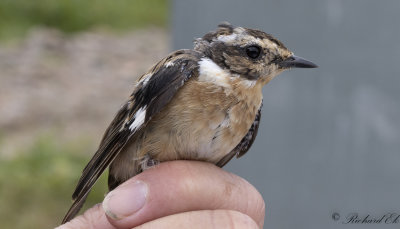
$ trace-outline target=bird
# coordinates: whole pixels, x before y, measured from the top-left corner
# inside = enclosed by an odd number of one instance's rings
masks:
[[[178,160],[196,160],[208,162],[222,167],[234,157],[240,158],[248,151],[256,138],[260,122],[263,97],[262,88],[278,74],[292,68],[316,68],[315,63],[294,55],[284,44],[271,35],[259,30],[236,26],[224,21],[214,30],[195,40],[193,49],[184,49],[173,52],[156,64],[138,79],[129,98],[122,106],[105,132],[96,152],[84,169],[72,197],[74,201],[61,223],[67,223],[79,212],[93,186],[103,172],[109,167],[108,186],[110,191],[125,181],[147,169],[165,161]]]

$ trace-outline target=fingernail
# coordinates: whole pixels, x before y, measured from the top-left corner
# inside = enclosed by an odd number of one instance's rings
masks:
[[[145,204],[148,191],[148,187],[144,182],[140,181],[134,181],[136,182],[126,184],[108,193],[104,200],[102,205],[105,212],[109,217],[115,220],[119,220],[127,217],[128,216],[132,215],[141,209]]]

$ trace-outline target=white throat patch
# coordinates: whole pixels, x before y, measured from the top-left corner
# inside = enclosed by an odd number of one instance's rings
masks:
[[[211,59],[207,58],[202,58],[200,62],[199,63],[200,68],[199,69],[199,80],[205,82],[211,82],[223,87],[228,88],[232,87],[229,83],[231,75],[229,72],[224,70],[220,67],[214,62]]]
[[[210,82],[227,89],[232,89],[232,80],[240,78],[240,76],[236,74],[232,74],[226,70],[225,70],[218,66],[215,62],[208,58],[202,58],[199,62],[199,81],[208,82]],[[255,86],[257,82],[256,80],[240,79],[239,82],[241,84],[246,88],[251,88]]]

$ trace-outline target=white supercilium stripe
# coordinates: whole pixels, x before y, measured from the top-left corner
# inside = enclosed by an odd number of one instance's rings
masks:
[[[216,38],[218,39],[216,40],[221,41],[225,43],[230,43],[234,42],[237,38],[237,34],[233,33],[234,34],[226,35],[221,35]]]
[[[130,125],[129,129],[132,131],[134,131],[141,126],[144,122],[146,114],[146,106],[144,106],[137,111],[134,116],[134,122]]]

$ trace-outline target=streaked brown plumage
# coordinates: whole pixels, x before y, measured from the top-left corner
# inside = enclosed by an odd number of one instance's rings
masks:
[[[113,189],[124,181],[159,162],[182,159],[207,161],[222,167],[234,156],[240,157],[247,152],[256,137],[261,114],[262,98],[262,87],[283,70],[293,67],[301,67],[305,68],[316,67],[313,63],[295,56],[280,42],[270,35],[258,30],[234,27],[227,23],[219,26],[217,30],[208,33],[202,38],[196,40],[194,50],[179,50],[170,54],[140,78],[128,102],[121,108],[105,133],[98,150],[85,168],[73,195],[75,201],[62,222],[68,221],[78,213],[93,185],[104,170],[110,165],[109,182],[109,190]]]

